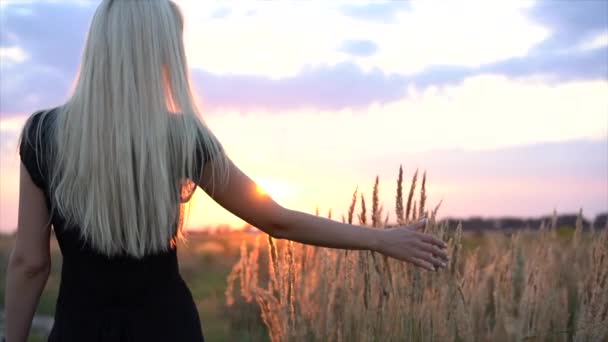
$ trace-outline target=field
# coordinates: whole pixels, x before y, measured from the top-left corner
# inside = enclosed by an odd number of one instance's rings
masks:
[[[266,235],[253,236],[245,233],[192,236],[188,246],[182,246],[180,253],[181,271],[195,298],[206,337],[211,341],[354,340],[404,340],[417,340],[454,341],[458,340],[551,341],[606,341],[608,298],[606,252],[607,234],[577,233],[574,229],[559,229],[540,232],[522,232],[510,236],[501,233],[465,234],[460,243],[452,239],[453,262],[450,269],[434,273],[417,270],[389,258],[387,265],[381,255],[368,253],[337,251],[272,240],[275,262],[268,250],[269,241]],[[61,257],[56,247],[53,256],[53,270],[38,309],[38,314],[52,316],[58,287]],[[12,238],[4,237],[0,241],[2,270],[0,274],[2,302],[4,297],[5,268]],[[44,332],[38,332],[30,341],[43,340]],[[234,271],[230,278],[231,288],[227,289],[227,280],[234,264]]]
[[[438,207],[425,211],[425,178],[416,197],[416,175],[404,202],[400,174],[395,216],[400,225],[425,216],[431,218],[427,230],[448,241],[451,260],[447,268],[438,272],[423,271],[377,253],[326,249],[271,238],[264,234],[229,232],[221,234],[191,234],[187,245],[179,246],[180,269],[195,298],[206,338],[211,341],[608,341],[608,229],[594,230],[583,227],[582,215],[574,227],[558,227],[556,218],[548,220],[535,230],[497,231],[480,233],[464,232],[461,225],[450,226],[447,221],[436,221]],[[354,222],[382,229],[389,224],[377,199],[379,190],[376,182],[370,208],[366,207],[365,200],[355,191],[345,222]],[[53,239],[53,268],[38,309],[40,316],[52,316],[59,282],[61,256]],[[3,304],[7,258],[14,238],[5,236],[0,239],[0,296]],[[30,341],[44,340],[45,331],[36,331]]]
[[[573,229],[547,230],[538,233],[522,232],[509,236],[499,233],[462,236],[460,230],[456,230],[449,239],[452,259],[448,269],[436,273],[423,271],[369,252],[336,251],[263,238],[255,248],[243,248],[243,256],[230,275],[228,304],[246,302],[259,304],[272,341],[580,341],[606,341],[608,337],[608,236],[607,232],[586,234]]]
[[[439,204],[433,210],[425,210],[426,199],[425,176],[417,196],[417,173],[413,176],[406,202],[403,195],[403,176],[400,168],[394,213],[399,224],[406,224],[422,217],[430,217],[430,224],[424,229],[448,242],[450,259],[447,269],[436,272],[428,272],[370,251],[357,252],[317,248],[282,240],[258,238],[253,248],[242,245],[240,259],[230,274],[227,292],[227,304],[257,303],[271,340],[278,341],[608,341],[608,229],[595,230],[589,226],[585,227],[581,211],[574,227],[559,227],[556,213],[535,230],[510,230],[464,234],[461,223],[452,228],[447,221],[436,221]],[[382,229],[389,226],[378,198],[378,181],[376,177],[370,211],[364,199],[354,192],[346,221],[352,223],[356,215],[359,224]]]
[[[180,272],[190,288],[197,305],[205,336],[211,341],[260,341],[269,340],[259,337],[268,335],[259,314],[259,309],[253,304],[244,305],[238,314],[226,306],[224,294],[227,282],[226,280],[233,264],[239,260],[239,249],[242,242],[254,243],[251,234],[240,232],[217,235],[207,235],[191,234],[187,245],[180,245],[179,250]],[[37,314],[43,317],[53,315],[58,290],[61,266],[61,255],[54,238],[52,240],[52,271],[38,307]],[[4,306],[4,293],[6,270],[9,255],[14,239],[13,237],[0,235],[0,308]],[[44,327],[35,331],[29,341],[43,341],[47,332]]]

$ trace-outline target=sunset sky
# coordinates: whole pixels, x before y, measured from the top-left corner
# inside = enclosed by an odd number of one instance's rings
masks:
[[[398,167],[402,163],[408,182],[416,168],[427,171],[430,206],[443,199],[440,216],[538,216],[552,212],[571,213],[583,208],[587,218],[608,210],[608,2],[599,0],[579,1],[389,1],[310,1],[224,2],[177,0],[185,15],[184,37],[195,89],[203,104],[203,117],[222,142],[232,160],[286,207],[313,213],[317,204],[324,215],[332,207],[334,219],[346,211],[356,185],[370,198],[375,175],[381,176],[381,200],[394,218],[394,197]],[[78,68],[88,26],[98,1],[32,1],[2,0],[0,27],[0,231],[14,230],[17,219],[19,157],[16,142],[24,120],[34,111],[59,105],[67,99]],[[217,205],[199,189],[190,208],[190,228],[223,223],[240,226],[244,223]]]

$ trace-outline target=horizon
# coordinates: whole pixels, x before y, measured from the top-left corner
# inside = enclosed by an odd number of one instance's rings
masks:
[[[482,216],[454,217],[443,217],[437,220],[437,222],[452,221],[463,223],[462,231],[476,230],[476,228],[472,228],[465,225],[466,221],[479,220],[498,223],[498,221],[505,220],[538,221],[546,223],[553,217],[553,212],[548,214],[537,216],[523,216],[519,217],[513,216],[500,216],[496,217]],[[190,233],[201,233],[205,234],[210,233],[241,232],[251,232],[260,233],[264,232],[254,226],[245,222],[242,226],[234,226],[229,224],[221,223],[214,225],[210,225],[194,227],[188,227],[187,230]],[[599,213],[593,217],[584,215],[582,217],[583,227],[587,227],[588,223],[596,229],[604,229],[608,211]],[[573,212],[565,213],[556,213],[556,218],[565,217],[578,217],[578,213]],[[13,236],[17,230],[0,230],[0,236]],[[566,228],[575,229],[575,225],[559,225],[555,228]],[[532,230],[536,230],[540,228],[540,226],[527,227]],[[391,223],[389,221],[389,227],[397,223]],[[525,229],[525,227],[520,227],[517,229]],[[320,212],[318,216],[323,216]],[[601,220],[598,225],[598,220]]]
[[[421,2],[348,2],[230,3],[177,0],[185,16],[184,38],[194,89],[203,102],[203,118],[222,143],[232,160],[282,206],[314,214],[316,206],[324,217],[331,207],[334,220],[345,214],[356,185],[370,200],[375,176],[380,176],[380,202],[393,218],[398,166],[403,165],[405,190],[415,170],[427,171],[427,207],[433,207],[443,199],[438,217],[540,217],[556,211],[558,215],[582,212],[589,219],[608,211],[608,16],[608,2],[582,0],[576,3],[544,1],[450,3],[439,6]],[[98,1],[21,2],[8,0],[0,3],[0,101],[0,233],[13,231],[17,224],[19,161],[16,142],[24,120],[36,110],[57,106],[66,100],[77,72],[88,25]],[[187,228],[226,224],[238,228],[245,224],[197,189],[190,207]]]

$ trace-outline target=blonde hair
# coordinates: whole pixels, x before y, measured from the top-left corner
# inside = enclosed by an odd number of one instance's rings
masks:
[[[53,130],[52,156],[53,166],[49,168],[52,203],[66,220],[66,228],[79,227],[82,236],[94,249],[108,256],[124,254],[138,258],[170,249],[177,240],[183,238],[184,207],[191,197],[201,176],[203,155],[214,157],[211,172],[212,186],[227,184],[228,162],[222,146],[207,127],[199,112],[191,88],[183,41],[183,17],[177,6],[169,0],[104,0],[97,9],[91,23],[74,92],[67,102],[59,108]]]

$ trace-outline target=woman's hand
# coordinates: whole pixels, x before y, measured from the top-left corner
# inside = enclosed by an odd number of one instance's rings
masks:
[[[446,267],[448,257],[445,251],[447,244],[439,239],[431,235],[422,233],[416,230],[426,226],[427,220],[425,219],[414,224],[386,229],[381,231],[380,243],[377,251],[388,256],[404,261],[408,262],[431,271],[435,271],[440,267]]]

